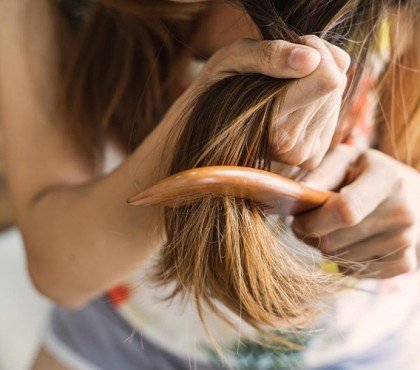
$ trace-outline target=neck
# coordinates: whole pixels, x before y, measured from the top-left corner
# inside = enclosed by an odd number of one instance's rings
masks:
[[[207,58],[221,48],[239,39],[246,38],[259,39],[261,38],[256,27],[246,12],[238,7],[236,7],[223,0],[214,0],[209,7],[202,19],[199,25],[196,33],[192,41],[191,46],[199,56]]]

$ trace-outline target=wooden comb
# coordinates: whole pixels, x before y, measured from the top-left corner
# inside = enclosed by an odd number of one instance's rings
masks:
[[[316,208],[322,205],[332,193],[328,191],[322,191],[311,188],[301,183],[268,171],[238,166],[211,166],[191,169],[173,175],[158,182],[142,191],[128,200],[128,204],[146,206],[158,205],[169,207],[176,207],[188,205],[197,200],[207,196],[228,196],[252,200],[261,205],[270,213],[276,213],[284,216],[293,215]]]

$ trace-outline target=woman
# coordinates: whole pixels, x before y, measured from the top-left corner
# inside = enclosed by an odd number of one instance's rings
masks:
[[[289,138],[277,138],[272,148],[283,148],[275,154],[281,161],[294,165],[306,164],[308,169],[315,168],[330,146],[328,135],[315,152],[306,149],[313,144],[307,128],[313,124],[336,130],[350,60],[342,50],[315,37],[304,37],[302,46],[280,41],[261,41],[253,22],[239,9],[227,3],[215,1],[206,5],[204,16],[199,17],[203,4],[188,5],[173,22],[175,28],[165,32],[145,15],[157,8],[151,2],[133,1],[116,2],[106,1],[97,6],[92,19],[72,18],[76,22],[88,22],[77,50],[73,50],[71,26],[64,23],[55,4],[46,1],[8,0],[0,3],[0,101],[7,171],[18,222],[26,243],[29,271],[37,289],[63,307],[54,311],[46,344],[34,368],[117,369],[182,369],[192,365],[205,369],[200,341],[206,336],[189,306],[181,311],[179,305],[158,304],[152,288],[134,273],[140,269],[143,275],[154,252],[166,241],[158,209],[129,207],[125,201],[139,190],[159,179],[159,170],[171,156],[168,135],[173,125],[202,88],[229,72],[258,73],[277,78],[297,79],[287,92],[284,103],[288,110],[301,113],[298,127]],[[376,150],[366,149],[360,157],[360,150],[338,145],[305,179],[317,186],[334,190],[342,181],[350,164],[354,166],[352,181],[318,210],[295,218],[294,227],[298,234],[315,233],[322,236],[319,248],[327,254],[345,250],[347,259],[365,262],[375,256],[385,256],[385,261],[366,263],[366,268],[385,278],[413,271],[417,262],[415,254],[419,239],[420,176],[416,170]],[[262,368],[269,358],[269,368],[330,366],[334,368],[363,368],[363,363],[382,369],[384,363],[394,368],[408,368],[396,355],[404,320],[408,321],[416,303],[410,299],[403,319],[381,326],[374,343],[362,343],[372,351],[338,349],[322,337],[299,365],[287,365],[288,359],[266,357],[249,359],[239,350],[230,362],[238,368]],[[105,133],[119,149],[127,145],[128,139],[137,146],[116,170],[101,176],[100,162]],[[198,56],[211,57],[179,99],[175,98],[188,84],[179,44],[186,43]],[[144,44],[156,45],[156,38],[164,44],[165,62],[183,78],[172,79],[164,64],[155,66],[168,85],[157,87],[153,67],[157,54],[142,53]],[[72,115],[59,114],[63,62],[73,79],[66,85]],[[127,306],[124,301],[128,279],[141,284],[137,305],[135,292]],[[158,11],[171,15],[179,4],[160,1]],[[141,23],[132,19],[135,14],[153,31],[152,35],[136,29]],[[392,358],[377,355],[376,348],[387,345]],[[308,105],[316,112],[321,110],[321,101],[325,114],[306,115]],[[169,34],[174,36],[176,48],[165,47]],[[82,52],[85,58],[67,61],[65,57]],[[391,297],[400,301],[408,295],[405,289]],[[111,305],[108,298],[96,299],[108,291],[117,304]],[[411,287],[413,274],[404,277],[402,285]],[[132,124],[137,112],[141,118],[142,126]],[[369,282],[378,293],[384,286]],[[401,41],[401,56],[407,51]],[[134,29],[136,37],[127,37]],[[331,350],[322,349],[326,342]],[[412,365],[414,358],[405,356]]]

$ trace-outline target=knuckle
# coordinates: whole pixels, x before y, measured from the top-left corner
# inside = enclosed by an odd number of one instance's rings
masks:
[[[413,210],[406,207],[405,210],[404,214],[402,217],[403,224],[407,227],[411,227],[415,225],[417,222],[416,216],[414,211]]]
[[[405,203],[401,205],[395,210],[395,215],[398,223],[403,226],[408,227],[414,226],[416,222],[416,217],[414,211],[408,206],[409,205]]]
[[[225,56],[226,55],[230,54],[234,55],[237,55],[242,53],[242,55],[245,50],[248,50],[252,43],[252,41],[248,39],[238,39],[231,44],[227,46],[226,46],[221,49]]]
[[[292,150],[295,145],[296,142],[297,141],[292,138],[289,139],[291,140],[283,140],[285,139],[279,140],[277,141],[274,146],[274,154],[279,156]]]
[[[298,166],[300,165],[308,159],[308,156],[305,150],[301,150],[298,148],[294,148],[293,152],[289,155],[282,157],[281,158],[283,162],[289,165],[294,166]]]
[[[347,81],[347,78],[344,73],[343,73],[335,68],[319,77],[318,86],[322,93],[329,93],[346,85]]]
[[[261,47],[259,62],[260,62],[262,66],[269,70],[276,70],[279,64],[280,58],[279,58],[282,52],[283,48],[283,42],[276,40],[272,41],[263,41]]]
[[[318,167],[322,161],[322,158],[324,158],[320,155],[316,155],[312,157],[311,157],[301,164],[301,167],[303,170],[310,171]]]
[[[279,159],[285,164],[291,166],[298,166],[302,161],[297,158],[294,156],[290,156],[284,157],[281,155],[280,154]]]
[[[415,234],[408,230],[405,230],[401,232],[398,237],[398,247],[402,249],[406,249],[412,246],[415,242]]]
[[[338,217],[342,225],[347,226],[353,226],[359,223],[361,220],[360,214],[357,210],[352,201],[347,197],[343,195],[337,196],[336,205],[336,209]]]
[[[278,155],[284,154],[291,151],[296,145],[297,141],[299,137],[299,133],[295,130],[289,131],[282,129],[277,129],[272,136],[273,139],[271,144],[272,148],[273,154]]]

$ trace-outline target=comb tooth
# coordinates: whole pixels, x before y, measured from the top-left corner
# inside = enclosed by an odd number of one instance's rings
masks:
[[[131,205],[147,205],[148,201],[149,199],[150,201],[150,196],[147,191],[144,191],[132,197],[127,200],[127,203]]]
[[[169,199],[154,199],[151,197],[143,197],[145,198],[137,199],[130,199],[126,202],[130,205],[137,206],[153,206],[157,205],[164,206],[170,206],[173,202],[173,200]]]
[[[172,189],[164,185],[166,180],[164,180],[144,189],[139,193],[133,196],[127,200],[127,203],[133,205],[148,205],[159,204],[159,200],[164,198],[165,194],[166,194]],[[153,201],[153,198],[158,199],[157,204],[156,201],[151,203],[148,202]]]
[[[127,203],[133,205],[155,205],[160,204],[164,205],[167,196],[172,197],[178,197],[189,190],[182,184],[182,179],[178,176],[171,176],[168,178],[164,179],[145,189],[127,200]]]
[[[136,206],[151,206],[155,205],[170,206],[174,204],[181,204],[188,203],[191,201],[183,201],[182,197],[188,194],[188,198],[191,198],[192,194],[188,193],[188,189],[176,189],[171,191],[167,188],[163,189],[158,186],[153,186],[128,199],[127,202],[128,204]]]

